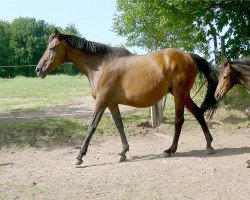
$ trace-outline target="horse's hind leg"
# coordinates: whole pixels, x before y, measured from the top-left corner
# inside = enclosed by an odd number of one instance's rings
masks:
[[[170,148],[165,151],[164,150],[163,157],[167,157],[171,156],[171,154],[175,153],[177,150],[178,143],[181,131],[182,126],[184,122],[184,99],[179,96],[181,95],[175,94],[174,93],[175,107],[175,132],[172,144]]]
[[[120,134],[120,135],[122,142],[123,148],[121,152],[119,153],[120,159],[119,157],[119,162],[122,162],[126,160],[126,152],[129,151],[129,145],[126,137],[122,120],[118,105],[111,105],[113,106],[109,106],[109,109],[115,122],[117,128]]]
[[[83,162],[82,159],[83,156],[86,155],[90,140],[95,131],[97,126],[99,123],[104,112],[106,107],[102,106],[98,103],[97,102],[95,109],[92,119],[90,123],[87,131],[87,135],[82,145],[79,153],[75,160],[74,164],[76,165],[80,165]]]
[[[198,107],[190,97],[189,95],[185,102],[185,105],[188,110],[193,114],[196,119],[200,124],[205,136],[207,143],[207,145],[205,153],[207,155],[214,153],[214,149],[212,148],[211,144],[213,140],[213,139],[212,135],[211,135],[206,123],[204,117],[202,110]]]

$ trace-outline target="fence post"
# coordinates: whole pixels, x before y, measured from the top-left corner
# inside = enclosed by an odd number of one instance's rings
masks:
[[[163,100],[161,100],[158,102],[153,106],[151,106],[151,119],[152,127],[154,127],[154,128],[159,126],[163,121],[163,105],[162,107]]]

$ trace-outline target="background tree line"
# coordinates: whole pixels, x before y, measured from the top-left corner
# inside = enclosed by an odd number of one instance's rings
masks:
[[[0,20],[0,66],[9,66],[32,65],[36,65],[41,57],[46,47],[47,47],[48,37],[54,31],[55,25],[47,23],[43,20],[37,20],[33,18],[25,18],[21,17],[14,20],[10,23],[5,21]],[[0,67],[0,77],[14,77],[20,75],[26,76],[28,77],[32,76],[36,76],[35,71],[35,67],[29,67],[26,66],[22,67]],[[53,73],[79,74],[79,72],[77,68],[71,65],[67,66],[63,66]],[[71,34],[80,35],[74,24],[70,24],[63,29],[60,27],[61,31]]]
[[[149,1],[139,0],[117,0],[117,12],[114,18],[114,31],[119,35],[127,37],[127,45],[132,46],[138,46],[150,51],[171,47],[182,49],[190,52],[196,50],[206,56],[209,57],[212,52],[210,48],[212,42],[215,46],[219,46],[217,40],[219,40],[220,36],[224,36],[226,45],[226,56],[233,58],[237,58],[240,56],[245,56],[250,54],[250,1],[236,0],[238,1],[226,0],[170,0],[153,0]]]
[[[209,58],[215,49],[211,49],[211,41],[216,47],[220,36],[224,36],[226,45],[226,55],[231,58],[237,58],[241,56],[246,56],[250,54],[250,1],[212,0],[153,0],[149,1],[139,0],[117,0],[117,12],[114,18],[114,24],[113,29],[117,34],[127,38],[127,46],[138,46],[150,51],[171,47],[178,48],[190,52],[195,50]],[[20,17],[10,23],[5,21],[0,21],[0,66],[8,66],[37,64],[47,45],[48,36],[53,32],[55,26],[42,20],[37,20],[33,18],[26,18]],[[34,67],[10,68],[4,68],[0,67],[0,77],[14,77],[18,75],[31,76],[35,76]],[[79,74],[77,68],[65,66],[58,69],[55,73]],[[80,35],[73,23],[61,30],[70,34]]]

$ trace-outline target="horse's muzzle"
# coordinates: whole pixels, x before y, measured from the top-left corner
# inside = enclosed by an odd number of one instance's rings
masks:
[[[45,78],[46,75],[45,74],[43,70],[43,67],[37,66],[35,72],[36,70],[36,74],[38,77]]]

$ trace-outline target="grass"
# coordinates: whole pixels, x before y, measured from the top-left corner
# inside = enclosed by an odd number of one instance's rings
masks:
[[[87,130],[87,126],[86,123],[80,123],[75,120],[65,119],[67,120],[57,119],[47,119],[43,120],[37,120],[18,122],[5,123],[5,124],[0,123],[0,146],[8,145],[7,146],[14,144],[18,147],[24,144],[28,144],[30,146],[42,146],[52,144],[58,144],[67,143],[75,140],[82,137],[81,134],[82,132]]]
[[[84,96],[90,95],[90,88],[88,80],[86,76],[73,76],[57,75],[52,76],[47,76],[45,79],[35,78],[18,77],[13,79],[0,79],[0,113],[3,113],[7,111],[23,109],[42,108],[47,107],[53,105],[58,105],[70,103],[78,101]]]

